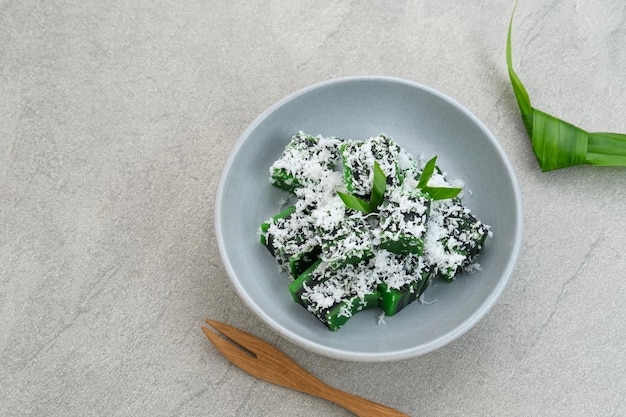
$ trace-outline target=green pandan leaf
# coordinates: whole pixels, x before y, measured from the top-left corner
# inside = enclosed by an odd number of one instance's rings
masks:
[[[374,162],[373,179],[373,184],[369,203],[359,197],[338,191],[338,194],[347,207],[356,210],[361,211],[367,214],[370,213],[375,212],[383,201],[386,188],[386,176],[380,167],[377,161]]]
[[[428,194],[433,200],[440,200],[454,198],[463,190],[461,188],[447,187],[431,187],[427,185],[436,168],[436,164],[437,156],[435,156],[425,164],[424,169],[423,169],[418,182],[417,188]]]
[[[531,140],[532,148],[543,172],[583,164],[590,164],[604,166],[626,166],[626,134],[612,133],[590,133],[578,127],[532,107],[528,93],[523,84],[514,70],[512,65],[511,40],[512,25],[515,6],[511,18],[508,31],[506,54],[508,71],[512,86],[525,127]]]
[[[386,188],[387,183],[385,174],[376,160],[374,164],[374,169],[373,184],[372,193],[370,199],[370,205],[373,210],[376,210],[383,201],[384,195]]]
[[[346,206],[349,208],[366,213],[372,213],[371,207],[369,203],[356,196],[345,193],[338,191],[338,194]]]
[[[445,187],[425,187],[421,189],[428,194],[433,200],[441,200],[455,198],[462,190],[461,188]]]
[[[423,169],[418,182],[417,188],[423,188],[427,186],[428,182],[434,173],[436,166],[436,162],[437,156],[435,156],[426,163]]]

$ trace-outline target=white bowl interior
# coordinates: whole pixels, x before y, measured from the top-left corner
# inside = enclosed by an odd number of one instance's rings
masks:
[[[522,207],[520,190],[511,165],[495,138],[478,119],[453,100],[434,90],[410,81],[385,77],[350,77],[321,83],[295,93],[277,103],[257,118],[243,134],[228,159],[220,182],[216,204],[216,233],[224,265],[238,294],[249,308],[273,329],[293,343],[320,354],[339,359],[359,361],[382,361],[402,359],[426,353],[446,344],[463,334],[484,316],[502,292],[513,270],[520,248],[522,232]],[[482,271],[461,277],[451,284],[435,281],[425,294],[425,299],[438,301],[428,305],[415,302],[394,316],[385,318],[386,325],[377,325],[378,309],[357,313],[339,332],[332,332],[291,298],[287,286],[290,281],[264,246],[259,243],[258,231],[261,223],[280,211],[280,200],[287,194],[271,186],[268,180],[270,166],[279,156],[292,135],[300,130],[315,135],[360,139],[386,133],[416,157],[423,153],[426,158],[438,155],[438,163],[452,179],[459,178],[465,182],[464,202],[478,218],[492,227],[494,237],[488,240],[479,259]]]

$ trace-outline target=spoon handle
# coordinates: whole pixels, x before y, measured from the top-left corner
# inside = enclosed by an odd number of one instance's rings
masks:
[[[329,401],[350,411],[360,417],[410,417],[410,416],[397,410],[369,400],[340,390],[326,384],[316,378],[312,378],[309,382],[309,386],[303,389],[306,393]]]

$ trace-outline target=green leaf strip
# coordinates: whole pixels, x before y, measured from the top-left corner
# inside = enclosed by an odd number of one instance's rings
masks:
[[[608,133],[588,133],[588,147],[586,161],[591,164],[606,166],[626,166],[626,134]]]
[[[441,200],[455,198],[462,190],[461,188],[449,187],[425,187],[421,190],[429,195],[431,199],[436,200]]]
[[[349,208],[367,213],[370,213],[374,210],[372,210],[369,202],[367,202],[356,196],[345,193],[338,191],[338,194],[346,206]]]
[[[374,168],[373,185],[372,192],[370,198],[370,206],[372,209],[372,211],[376,210],[383,201],[387,183],[385,174],[376,160],[374,163]]]
[[[508,70],[509,75],[517,102],[522,115],[523,120],[530,137],[532,134],[532,117],[533,109],[531,105],[529,96],[523,84],[514,70],[512,64],[511,41],[511,37],[513,18],[517,5],[516,1],[511,18],[508,31],[506,55]]]
[[[422,189],[427,186],[428,182],[432,176],[436,167],[436,162],[437,156],[435,156],[426,163],[421,173],[417,187],[418,188]]]

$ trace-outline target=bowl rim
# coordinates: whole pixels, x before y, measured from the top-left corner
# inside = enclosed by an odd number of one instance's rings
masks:
[[[335,359],[358,362],[383,362],[407,359],[428,353],[447,345],[464,334],[477,324],[491,309],[504,291],[516,267],[521,249],[523,234],[523,206],[521,188],[513,167],[506,153],[496,138],[481,120],[456,100],[441,92],[418,82],[402,78],[380,75],[358,75],[335,78],[315,83],[284,96],[261,113],[247,126],[233,146],[223,166],[217,189],[214,208],[214,220],[215,234],[221,259],[231,284],[248,309],[282,337],[300,347],[312,352]],[[516,235],[508,261],[500,279],[481,305],[457,327],[434,340],[406,349],[382,352],[353,352],[329,347],[293,333],[267,315],[252,299],[236,277],[236,273],[222,242],[224,238],[221,212],[226,180],[239,151],[255,129],[271,114],[291,101],[318,89],[350,82],[379,82],[401,84],[411,88],[416,88],[436,96],[462,112],[483,131],[500,157],[510,177],[517,215],[515,222]]]

